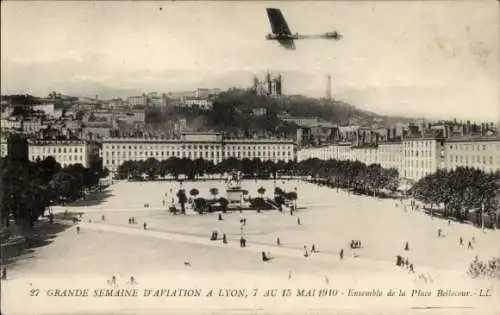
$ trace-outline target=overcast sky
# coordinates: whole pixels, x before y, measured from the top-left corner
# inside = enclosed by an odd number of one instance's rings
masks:
[[[380,113],[496,120],[500,120],[499,56],[499,5],[497,1],[423,2],[392,1],[388,2],[178,2],[67,2],[3,1],[1,16],[1,77],[2,93],[29,93],[45,95],[52,91],[92,95],[98,94],[102,97],[125,96],[135,93],[154,91],[164,92],[206,87],[250,86],[253,73],[263,74],[267,70],[283,73],[285,94],[303,94],[320,97],[325,95],[327,73],[332,75],[332,96],[364,109]],[[286,51],[264,37],[270,30],[265,7],[280,7],[292,31],[307,34],[338,30],[345,37],[340,41],[314,40],[297,41],[297,51]]]

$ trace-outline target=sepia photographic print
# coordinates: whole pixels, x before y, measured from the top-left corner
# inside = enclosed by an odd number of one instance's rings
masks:
[[[1,156],[0,160],[1,314],[449,314],[500,315],[500,174],[499,1],[73,1],[1,1]]]

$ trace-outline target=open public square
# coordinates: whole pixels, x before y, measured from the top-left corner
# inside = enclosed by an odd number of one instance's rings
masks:
[[[255,197],[260,186],[266,189],[265,196],[273,198],[274,187],[298,192],[297,209],[292,215],[287,207],[282,210],[263,210],[259,213],[254,210],[234,211],[222,214],[222,221],[218,217],[219,213],[198,214],[187,207],[186,215],[174,215],[167,210],[178,189],[198,189],[201,197],[212,198],[209,188],[218,188],[220,197],[225,195],[225,182],[216,180],[183,182],[169,181],[134,182],[118,181],[104,191],[72,204],[54,207],[53,212],[83,212],[81,222],[71,226],[56,236],[52,242],[18,258],[10,268],[8,286],[28,286],[37,278],[46,285],[53,279],[81,283],[106,285],[106,280],[114,276],[125,285],[131,275],[141,283],[175,284],[179,281],[188,287],[187,283],[204,287],[203,283],[224,283],[237,287],[260,284],[275,286],[306,285],[320,287],[385,287],[400,286],[420,288],[438,283],[467,283],[467,287],[486,283],[469,280],[466,271],[469,264],[476,256],[486,260],[499,255],[499,232],[492,230],[483,231],[472,226],[431,217],[411,208],[407,202],[353,195],[346,192],[297,180],[243,180],[242,187]],[[414,269],[413,273],[406,267],[395,266],[397,254],[410,261]],[[353,240],[360,241],[361,247],[352,250],[349,243]],[[211,242],[210,237],[213,230],[218,231],[219,239]],[[242,248],[239,241],[242,236],[247,240],[247,246]],[[264,262],[261,258],[262,251],[272,259]],[[6,309],[14,307],[4,295]],[[390,304],[395,307],[407,305],[408,301],[400,300],[401,304]],[[128,222],[131,217],[135,218],[135,225]],[[226,233],[227,244],[220,239]],[[472,248],[467,247],[469,241],[473,242]],[[245,226],[241,222],[242,218],[246,219]],[[467,305],[471,301],[461,299]],[[315,252],[310,251],[314,244]]]

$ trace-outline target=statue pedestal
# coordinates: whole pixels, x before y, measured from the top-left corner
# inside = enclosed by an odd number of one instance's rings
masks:
[[[242,202],[243,193],[243,189],[240,188],[242,187],[228,187],[228,189],[226,190],[228,202],[228,209],[241,209],[242,205],[241,200]]]

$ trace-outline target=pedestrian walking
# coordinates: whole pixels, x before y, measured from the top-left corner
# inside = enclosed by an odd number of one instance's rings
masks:
[[[211,238],[209,239],[213,241],[217,240],[217,231],[213,230],[215,231],[212,231]]]
[[[398,255],[396,257],[397,259],[396,264],[397,266],[401,266],[403,263],[403,261],[402,256]]]
[[[473,249],[472,243],[470,240],[468,243],[468,249]]]
[[[3,280],[7,280],[7,270],[5,266],[2,270],[2,274],[1,279]]]
[[[343,260],[344,255],[344,251],[342,248],[339,254],[341,260]]]
[[[228,243],[226,234],[224,232],[223,237],[223,243],[226,244]]]
[[[463,238],[461,237],[460,236],[459,241],[460,246],[463,246]]]
[[[406,242],[404,250],[407,251],[409,250],[409,244],[410,243]]]
[[[279,246],[281,245],[280,238],[278,237],[276,242],[278,247]]]
[[[301,221],[299,216],[297,219],[297,224],[300,225],[301,225]]]
[[[146,230],[147,228],[147,224],[145,221],[143,224],[143,229]]]
[[[77,234],[81,233],[80,232],[80,228],[78,225],[76,228]]]
[[[102,221],[105,221],[105,216],[104,213],[101,217]]]

